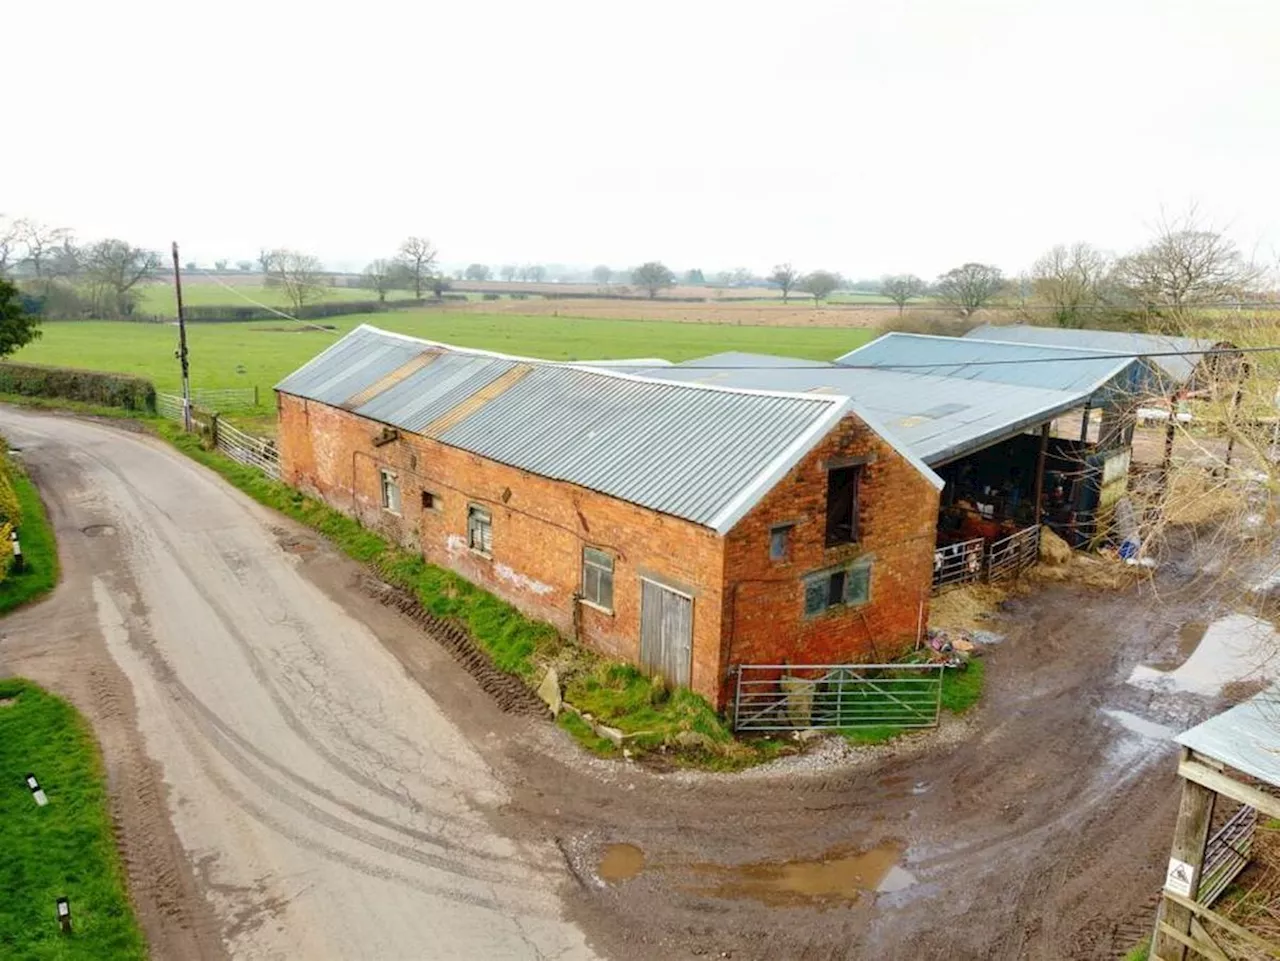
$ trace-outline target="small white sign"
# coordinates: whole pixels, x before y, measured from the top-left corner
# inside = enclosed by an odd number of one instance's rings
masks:
[[[1181,896],[1188,898],[1192,897],[1192,879],[1194,871],[1191,865],[1176,858],[1170,858],[1166,875],[1165,889]]]
[[[42,807],[48,805],[48,799],[43,789],[38,789],[32,793],[37,804],[37,805]]]

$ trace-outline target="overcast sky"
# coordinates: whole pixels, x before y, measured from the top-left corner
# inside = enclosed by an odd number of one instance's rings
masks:
[[[964,260],[986,260],[1016,272],[1052,243],[1086,238],[1115,251],[1138,244],[1164,208],[1177,212],[1193,201],[1247,249],[1274,263],[1280,238],[1280,3],[1275,0],[795,0],[766,3],[753,0],[327,3],[48,0],[10,4],[5,13],[5,87],[0,212],[72,225],[83,238],[113,235],[158,248],[177,238],[192,259],[252,257],[261,246],[295,246],[346,268],[389,253],[406,234],[427,234],[450,263],[550,262],[623,266],[658,258],[676,268],[768,267],[783,260],[861,277],[908,270],[930,277]]]

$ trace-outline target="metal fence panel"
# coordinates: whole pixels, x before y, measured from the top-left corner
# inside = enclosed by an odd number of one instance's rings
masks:
[[[979,580],[983,572],[983,561],[985,550],[985,542],[981,537],[936,548],[934,557],[933,592],[938,593],[950,587],[958,586]]]
[[[1038,561],[1040,528],[1036,524],[1018,531],[1002,539],[991,542],[987,556],[987,576],[991,580],[1014,575],[1034,565]]]
[[[943,664],[848,664],[844,665],[740,665],[737,669],[737,683],[734,707],[734,730],[739,731],[776,731],[810,729],[845,729],[883,725],[915,728],[936,726],[939,713]]]
[[[280,479],[279,454],[274,440],[248,434],[229,424],[218,421],[215,431],[215,441],[217,448],[238,462],[258,468],[274,479]]]
[[[163,417],[181,422],[183,418],[183,401],[181,397],[158,392],[156,396],[156,409],[158,414]]]
[[[1249,863],[1258,814],[1254,808],[1242,805],[1209,840],[1206,849],[1196,900],[1210,907],[1214,902]]]
[[[215,447],[238,462],[257,468],[274,479],[280,479],[279,452],[273,439],[249,434],[223,421],[215,414],[211,414],[193,404],[192,409],[192,424],[195,429],[210,433]],[[180,396],[157,393],[157,412],[162,416],[181,422],[183,418],[183,402]]]
[[[258,406],[258,389],[254,387],[239,388],[193,388],[191,392],[192,404],[208,410],[221,411]]]

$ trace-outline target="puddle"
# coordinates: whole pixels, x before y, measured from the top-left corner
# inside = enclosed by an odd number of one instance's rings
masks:
[[[1127,730],[1142,737],[1157,740],[1170,740],[1177,732],[1172,728],[1149,720],[1127,711],[1105,709],[1101,712],[1121,725]]]
[[[82,532],[86,535],[92,537],[103,536],[107,536],[115,534],[115,529],[112,525],[106,524],[95,524],[82,528]]]
[[[1179,634],[1179,649],[1186,645],[1189,652],[1182,663],[1170,669],[1158,666],[1138,665],[1127,680],[1130,685],[1153,691],[1175,691],[1211,696],[1218,694],[1225,685],[1248,679],[1262,681],[1280,676],[1280,662],[1276,657],[1280,635],[1269,623],[1245,614],[1234,614],[1212,622],[1201,633],[1197,624],[1187,624]]]
[[[829,906],[854,903],[864,895],[902,891],[915,883],[915,876],[900,866],[904,848],[897,844],[886,844],[867,850],[834,849],[818,859],[780,862],[759,862],[736,866],[697,864],[692,869],[712,882],[699,890],[704,893],[723,898],[754,900],[770,906]]]
[[[632,879],[643,871],[645,864],[645,855],[639,847],[626,843],[614,843],[606,846],[596,873],[604,881],[612,885]]]

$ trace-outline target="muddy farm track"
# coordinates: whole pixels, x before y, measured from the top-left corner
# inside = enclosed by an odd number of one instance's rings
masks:
[[[1177,650],[1180,629],[1205,613],[1166,594],[1159,612],[1141,593],[1097,594],[1057,586],[1017,602],[1001,621],[1007,638],[988,653],[988,696],[971,719],[944,732],[852,760],[735,777],[658,772],[585,758],[543,716],[481,689],[454,641],[442,645],[370,584],[368,575],[310,533],[259,507],[155,439],[98,424],[5,409],[0,426],[39,482],[57,529],[66,576],[52,598],[0,625],[0,672],[26,675],[70,697],[90,718],[104,746],[115,815],[139,912],[156,958],[798,958],[1111,958],[1148,924],[1147,897],[1159,884],[1175,807],[1171,749],[1157,724],[1180,728],[1219,707],[1216,698],[1152,693],[1124,683],[1135,664],[1167,661]]]

